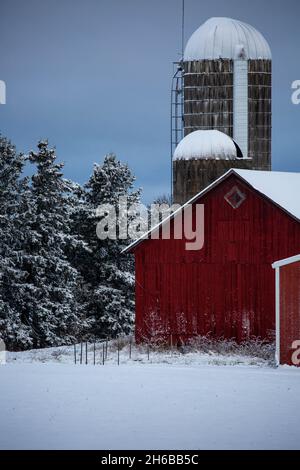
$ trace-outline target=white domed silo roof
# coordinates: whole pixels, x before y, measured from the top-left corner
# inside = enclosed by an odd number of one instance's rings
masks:
[[[228,18],[216,17],[208,20],[195,31],[188,41],[184,54],[184,61],[203,60],[212,60],[221,58],[228,59],[234,59],[241,48],[245,50],[246,59],[265,59],[272,60],[272,55],[269,45],[261,33],[251,26],[238,20]]]
[[[198,130],[189,134],[181,140],[176,148],[173,156],[173,160],[178,160],[182,159],[186,160],[193,159],[223,159],[228,160],[238,158],[238,151],[235,142],[227,135],[217,130]]]

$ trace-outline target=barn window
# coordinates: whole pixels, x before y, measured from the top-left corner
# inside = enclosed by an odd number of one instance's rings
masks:
[[[245,194],[242,193],[237,186],[234,186],[224,197],[227,202],[234,208],[236,209],[241,206],[241,204],[245,201],[246,197]]]

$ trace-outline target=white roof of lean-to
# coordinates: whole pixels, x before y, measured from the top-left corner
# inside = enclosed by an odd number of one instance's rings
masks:
[[[291,264],[300,262],[300,255],[295,255],[295,256],[280,260],[273,263],[272,266],[275,269],[283,267]]]
[[[189,134],[181,140],[175,150],[173,158],[174,160],[183,159],[187,160],[192,159],[233,159],[237,158],[237,149],[232,139],[225,134],[217,130],[198,130]]]
[[[141,237],[133,242],[123,250],[124,253],[129,251],[144,240],[148,239],[150,234],[158,229],[161,225],[166,223],[177,215],[184,208],[195,201],[200,197],[208,192],[231,174],[235,174],[239,176],[260,193],[267,197],[300,222],[300,173],[279,172],[267,171],[244,170],[238,169],[231,169],[210,185],[195,196],[162,222],[146,233]]]
[[[195,31],[188,41],[184,54],[184,61],[226,58],[227,59],[235,59],[242,46],[247,59],[267,59],[271,60],[272,56],[270,48],[266,40],[261,33],[251,26],[240,21],[230,18],[216,17],[208,20]]]

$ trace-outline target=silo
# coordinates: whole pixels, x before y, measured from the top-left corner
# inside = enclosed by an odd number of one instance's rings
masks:
[[[183,72],[183,123],[184,137],[197,130],[218,130],[232,138],[242,152],[243,160],[240,167],[244,167],[260,170],[271,170],[271,101],[272,59],[269,45],[261,33],[251,26],[240,21],[228,18],[211,18],[196,30],[187,43],[184,53],[182,68]],[[176,169],[173,163],[173,188],[174,200],[178,200],[182,197],[176,194],[175,173],[178,174],[180,164],[177,158]],[[208,184],[215,180],[217,176],[210,170],[211,178]]]
[[[251,163],[249,159],[244,159],[241,150],[231,137],[217,130],[199,130],[191,133],[183,138],[176,148],[173,158],[173,173],[174,203],[183,204],[231,168],[238,168],[251,169]]]

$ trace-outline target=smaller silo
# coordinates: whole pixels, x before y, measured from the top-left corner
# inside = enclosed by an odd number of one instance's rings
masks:
[[[183,204],[218,178],[231,168],[238,168],[251,169],[251,160],[243,158],[242,152],[234,140],[227,135],[217,130],[197,130],[185,136],[176,148],[173,158],[173,197],[174,203]]]

